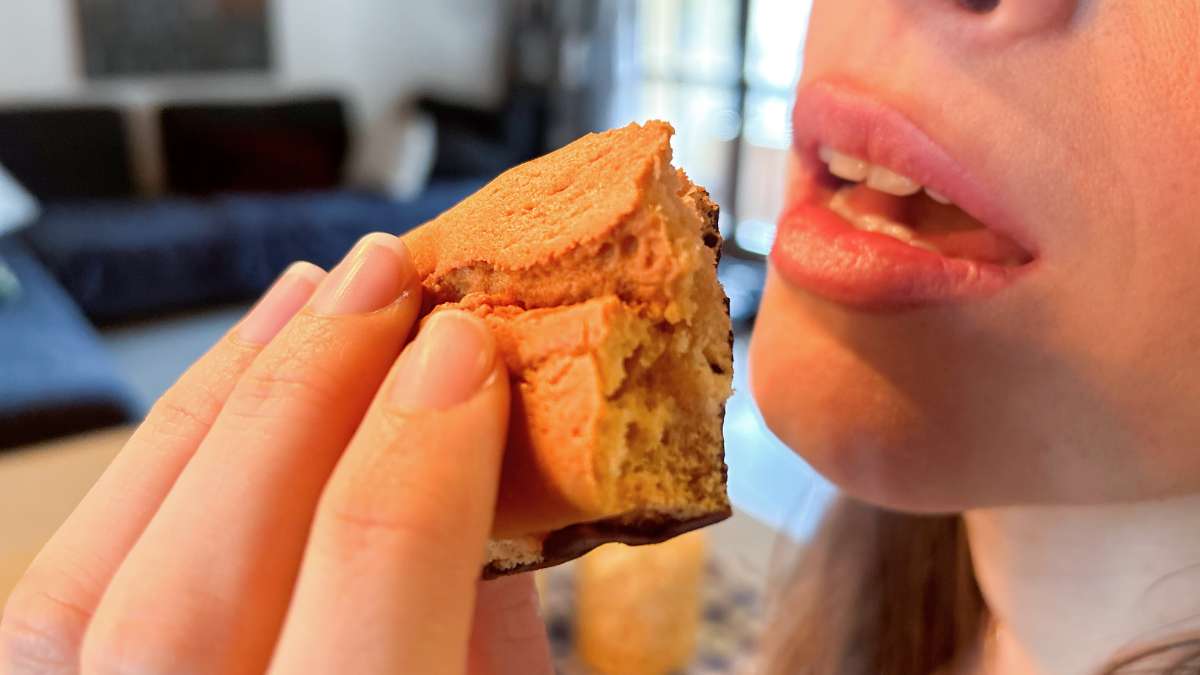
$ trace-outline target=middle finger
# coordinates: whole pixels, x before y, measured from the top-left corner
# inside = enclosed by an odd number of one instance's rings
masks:
[[[263,672],[288,603],[315,505],[327,478],[410,331],[420,305],[419,283],[404,244],[389,235],[369,235],[321,283],[308,307],[294,318],[260,355],[239,382],[195,456],[109,586],[85,638],[82,657],[84,670],[151,672]]]

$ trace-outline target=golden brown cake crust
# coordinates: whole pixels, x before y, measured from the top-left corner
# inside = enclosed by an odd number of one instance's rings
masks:
[[[483,578],[493,578],[550,567],[573,560],[606,543],[618,542],[633,545],[653,544],[663,542],[681,534],[723,521],[732,515],[732,510],[727,507],[685,519],[672,518],[652,513],[633,513],[574,524],[554,530],[541,542],[540,558],[535,562],[514,565],[491,563],[484,567]],[[683,196],[702,216],[704,227],[701,233],[705,246],[713,251],[714,263],[719,262],[723,241],[719,232],[719,208],[704,188],[690,184],[685,175],[685,182],[691,189]],[[732,358],[734,336],[731,329],[728,335],[729,358]],[[729,304],[725,297],[725,311],[728,318]],[[721,420],[724,421],[725,409],[721,408]]]
[[[589,135],[541,159],[510,169],[471,197],[406,237],[419,272],[433,285],[452,271],[481,261],[498,270],[520,270],[551,261],[583,242],[598,239],[609,233],[638,208],[658,161],[670,155],[671,125],[653,120],[643,126],[635,125]]]
[[[503,560],[491,559],[485,577],[542,567],[569,560],[606,541],[649,544],[728,517],[718,413],[727,394],[733,349],[725,341],[729,308],[713,271],[722,244],[717,228],[717,207],[703,191],[670,165],[672,127],[657,121],[584,137],[558,151],[508,171],[458,205],[404,237],[423,281],[425,312],[452,307],[474,312],[489,322],[514,381],[513,412],[493,535]],[[705,480],[658,465],[630,466],[641,476],[629,481],[614,439],[631,415],[674,415],[673,432],[692,433],[707,459],[690,464]],[[703,395],[716,403],[702,414],[682,388],[668,392],[628,367],[650,357],[642,349],[652,343],[660,351],[677,344],[679,368],[699,368],[701,381],[715,378]],[[659,475],[692,485],[712,485],[719,493],[697,501],[654,484]],[[682,394],[687,405],[661,408],[660,399]],[[617,405],[660,407],[624,413]],[[669,342],[675,329],[696,335]],[[642,399],[619,399],[630,391],[646,393]],[[635,494],[614,494],[614,481]],[[658,434],[662,423],[644,428]]]
[[[664,216],[652,210],[667,182],[680,183],[670,163],[670,126],[658,121],[587,136],[546,156],[510,170],[441,216],[405,237],[424,282],[426,305],[465,301],[486,304],[512,304],[527,308],[563,306],[610,294],[676,320],[688,310],[677,304],[688,292],[678,287],[693,259],[679,257],[678,242],[671,240],[663,224]]]

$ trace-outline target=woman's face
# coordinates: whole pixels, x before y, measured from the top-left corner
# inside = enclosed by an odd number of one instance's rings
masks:
[[[908,510],[952,510],[1017,503],[1079,503],[1139,499],[1200,490],[1200,2],[1001,0],[992,11],[972,12],[953,0],[815,0],[796,110],[796,140],[789,194],[752,348],[751,378],[767,422],[780,437],[845,490],[865,500]],[[926,196],[885,196],[914,189],[904,180],[876,171],[875,188],[855,185],[874,165],[893,169],[964,206],[944,208]],[[823,159],[837,162],[838,180]]]

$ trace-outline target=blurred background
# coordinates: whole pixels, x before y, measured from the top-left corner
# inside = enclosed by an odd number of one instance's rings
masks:
[[[772,531],[805,537],[831,490],[767,433],[748,394],[746,352],[782,192],[790,136],[789,97],[799,71],[809,0],[440,0],[41,0],[0,3],[0,450],[0,494],[23,475],[12,466],[66,443],[86,443],[99,429],[128,429],[183,370],[234,322],[290,261],[303,258],[329,268],[360,236],[375,229],[400,233],[437,215],[508,166],[547,152],[589,131],[660,117],[675,125],[675,161],[718,200],[728,249],[721,270],[737,324],[737,391],[726,418],[731,491],[736,507]],[[32,499],[0,509],[0,533],[21,526],[39,506],[51,521],[66,505],[49,505],[53,486],[37,484]],[[54,470],[84,485],[94,474],[64,466]]]

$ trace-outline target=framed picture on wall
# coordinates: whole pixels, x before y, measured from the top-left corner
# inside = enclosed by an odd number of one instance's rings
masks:
[[[270,67],[270,49],[267,0],[75,0],[85,74],[91,79],[182,74],[267,71]]]

